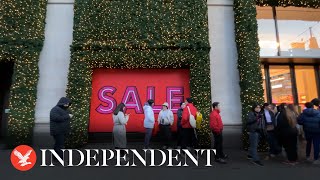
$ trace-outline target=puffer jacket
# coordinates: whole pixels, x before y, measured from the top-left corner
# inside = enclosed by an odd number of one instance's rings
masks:
[[[71,113],[63,106],[66,104],[71,104],[71,101],[67,98],[66,97],[62,97],[59,101],[56,106],[51,109],[50,114],[50,133],[52,136],[57,135],[67,135],[70,131],[70,121],[71,119],[69,115]]]
[[[312,108],[307,108],[309,109],[305,109],[302,114],[298,117],[298,123],[303,126],[304,131],[310,133],[315,133],[320,134],[320,111]]]
[[[154,114],[153,108],[147,103],[145,103],[144,108],[143,106],[145,118],[144,121],[144,127],[147,128],[154,128],[155,119]]]

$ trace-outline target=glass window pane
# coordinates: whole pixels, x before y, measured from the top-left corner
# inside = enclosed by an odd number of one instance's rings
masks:
[[[268,102],[267,97],[266,85],[266,81],[264,67],[262,64],[261,68],[263,80],[263,84],[264,94],[264,102]]]
[[[281,53],[279,54],[282,56],[288,56],[311,57],[316,57],[320,56],[320,51],[319,47],[320,39],[320,9],[289,7],[284,8],[282,7],[277,7],[276,10],[277,14],[280,42]]]
[[[258,30],[258,34],[260,50],[260,56],[277,56],[278,49],[277,51],[277,49],[278,45],[276,40],[275,21],[274,23],[272,8],[270,7],[257,7],[257,14]]]
[[[315,75],[315,71],[313,66],[296,66],[295,69],[296,82],[297,86],[299,106],[301,106],[303,109],[306,102],[309,102],[314,98],[318,97],[317,93],[317,89]]]
[[[272,102],[276,104],[284,103],[288,103],[293,104],[293,98],[292,91],[291,78],[289,66],[270,66],[270,79],[272,98]]]

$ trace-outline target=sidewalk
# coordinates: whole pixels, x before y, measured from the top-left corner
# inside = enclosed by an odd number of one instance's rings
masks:
[[[125,179],[160,179],[164,180],[175,179],[215,179],[219,178],[230,179],[255,179],[260,180],[267,179],[269,180],[274,178],[279,179],[288,179],[292,180],[297,179],[309,179],[307,180],[319,179],[319,167],[303,162],[295,166],[289,166],[281,163],[281,158],[277,158],[274,160],[263,161],[265,165],[264,167],[259,167],[246,160],[246,152],[230,149],[225,150],[230,157],[227,164],[223,165],[214,163],[212,167],[207,167],[203,166],[199,167],[194,166],[186,167],[144,167],[140,166],[136,167],[84,167],[86,166],[63,168],[65,167],[40,167],[41,161],[40,153],[39,149],[36,149],[38,157],[37,163],[33,169],[27,172],[19,172],[13,168],[10,162],[10,156],[11,150],[0,150],[0,179],[43,179],[47,180],[52,179],[73,179],[77,180],[84,179],[114,179],[118,180]],[[111,144],[88,144],[85,148],[89,149],[111,148]],[[130,144],[128,148],[136,148],[141,147],[141,144]]]

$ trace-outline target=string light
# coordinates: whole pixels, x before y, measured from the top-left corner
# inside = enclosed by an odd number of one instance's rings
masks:
[[[74,40],[71,48],[72,54],[69,72],[67,93],[74,103],[71,108],[75,116],[72,121],[72,130],[70,138],[66,141],[69,147],[77,147],[86,144],[88,137],[89,110],[91,94],[91,87],[92,69],[97,68],[123,68],[127,69],[146,68],[190,68],[191,73],[190,83],[191,95],[194,99],[198,108],[204,116],[203,128],[199,131],[200,146],[210,147],[210,134],[208,118],[211,104],[209,46],[207,14],[207,2],[203,0],[192,1],[156,0],[134,1],[135,0],[119,1],[91,0],[93,1],[75,1]]]
[[[26,0],[22,1],[18,0],[13,0],[9,1],[1,1],[0,10],[0,61],[9,61],[14,62],[14,70],[10,92],[10,96],[9,103],[10,113],[8,117],[8,146],[15,146],[21,144],[30,144],[32,141],[32,135],[34,124],[34,115],[36,99],[36,92],[39,72],[38,67],[39,54],[43,45],[44,35],[46,0],[40,0],[36,1],[32,0]]]

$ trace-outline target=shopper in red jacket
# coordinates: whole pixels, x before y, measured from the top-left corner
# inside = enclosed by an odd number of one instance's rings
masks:
[[[216,153],[215,158],[216,162],[225,164],[226,162],[225,160],[227,157],[228,156],[223,153],[223,136],[222,138],[223,124],[222,119],[220,115],[220,111],[219,102],[214,102],[212,105],[212,111],[210,114],[210,128],[212,131],[214,138],[214,148],[216,149]]]
[[[185,100],[186,106],[183,111],[182,116],[181,124],[182,126],[182,145],[181,143],[182,149],[187,149],[185,148],[195,146],[196,142],[196,137],[195,133],[196,133],[194,128],[192,128],[191,124],[190,126],[189,117],[190,116],[189,109],[191,113],[196,119],[197,108],[193,105],[193,100],[190,98],[186,98],[186,102]]]

